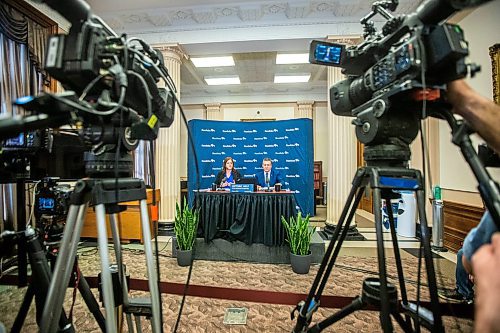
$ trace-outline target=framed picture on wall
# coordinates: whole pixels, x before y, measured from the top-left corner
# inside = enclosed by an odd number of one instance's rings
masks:
[[[491,58],[492,64],[492,72],[493,92],[493,98],[496,104],[500,104],[500,44],[495,44],[489,48],[489,53]]]

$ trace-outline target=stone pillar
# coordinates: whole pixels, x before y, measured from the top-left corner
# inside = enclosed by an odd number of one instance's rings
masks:
[[[159,215],[159,223],[173,223],[175,216],[175,207],[180,197],[180,128],[181,118],[178,106],[176,104],[174,120],[171,126],[167,128],[161,128],[156,142],[155,162],[156,187],[160,189],[161,197]],[[176,96],[180,99],[180,69],[184,53],[178,45],[155,45],[154,47],[160,49],[163,55],[165,64],[177,90]]]
[[[326,223],[336,225],[340,216],[350,190],[353,177],[356,171],[356,139],[354,126],[351,123],[352,117],[338,116],[328,111],[328,134],[329,149],[328,160],[329,158],[327,205],[327,216]],[[328,67],[328,87],[345,78],[340,68]],[[330,105],[329,94],[328,92],[328,105]]]
[[[307,118],[312,119],[313,117],[313,109],[314,101],[298,101],[297,103],[297,107],[295,110],[294,118]]]
[[[221,103],[206,103],[204,105],[206,109],[206,119],[209,120],[223,120],[224,118],[223,111],[222,113],[221,107]]]

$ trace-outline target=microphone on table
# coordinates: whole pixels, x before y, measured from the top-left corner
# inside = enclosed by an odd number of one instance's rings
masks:
[[[222,188],[222,185],[225,181],[226,183],[227,178],[226,177],[222,177],[224,178],[222,179],[220,185]]]

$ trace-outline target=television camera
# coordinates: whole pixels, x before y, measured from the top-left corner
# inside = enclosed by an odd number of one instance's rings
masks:
[[[19,98],[16,104],[34,113],[31,117],[2,121],[6,129],[3,137],[38,127],[55,127],[65,124],[71,124],[78,128],[81,138],[92,150],[85,154],[86,171],[88,175],[114,176],[116,171],[120,176],[131,175],[133,161],[129,153],[138,146],[138,140],[153,140],[157,138],[160,127],[168,127],[173,123],[174,115],[175,87],[164,65],[161,52],[154,49],[142,40],[124,35],[119,36],[98,17],[91,13],[89,5],[82,0],[64,1],[50,0],[44,2],[70,21],[71,27],[68,34],[53,35],[49,39],[46,51],[45,70],[54,78],[58,80],[67,91],[62,93],[43,93],[35,97],[31,96]],[[167,88],[157,88],[160,78],[164,80]]]
[[[318,41],[311,42],[309,59],[311,63],[340,67],[347,78],[334,84],[329,90],[331,111],[336,115],[356,117],[353,122],[358,140],[365,145],[364,154],[366,166],[358,169],[352,182],[352,187],[318,271],[306,300],[299,303],[292,313],[292,321],[298,313],[293,332],[319,332],[357,310],[373,306],[380,310],[380,321],[384,333],[393,331],[393,318],[405,332],[420,331],[421,325],[436,333],[444,330],[437,292],[437,286],[425,208],[426,198],[423,178],[419,170],[407,168],[411,154],[409,145],[416,137],[420,128],[420,120],[430,116],[445,119],[451,127],[453,143],[459,146],[479,183],[479,190],[496,224],[500,227],[500,198],[498,185],[493,181],[480,160],[472,145],[469,135],[472,131],[464,121],[455,118],[446,99],[446,83],[477,73],[480,67],[464,62],[469,50],[462,30],[459,26],[443,22],[452,14],[462,9],[480,5],[490,0],[426,0],[410,15],[395,16],[389,13],[397,8],[398,0],[373,2],[372,11],[360,20],[364,30],[364,42],[354,46]],[[320,307],[320,299],[357,209],[368,185],[373,191],[373,209],[377,239],[378,277],[369,277],[363,282],[362,293],[349,304],[325,319],[310,326],[313,314]],[[418,298],[416,302],[410,300],[407,293],[391,205],[387,205],[390,228],[401,298],[399,299],[397,286],[388,281],[382,226],[381,200],[389,201],[398,197],[397,189],[415,192],[420,223],[421,258],[425,264],[430,301],[428,309],[423,307]],[[374,23],[369,20],[378,13],[386,19],[381,31],[377,32]]]
[[[411,15],[395,16],[388,11],[394,11],[398,4],[397,0],[375,2],[370,13],[361,19],[364,30],[364,43],[354,46],[316,41],[311,42],[310,63],[341,67],[347,78],[333,85],[329,90],[331,111],[337,115],[357,117],[353,122],[358,140],[365,144],[365,159],[368,165],[380,163],[400,165],[406,163],[410,157],[409,145],[418,134],[420,120],[431,114],[440,117],[436,110],[443,107],[443,99],[446,83],[464,77],[469,73],[473,76],[480,68],[473,64],[466,64],[465,57],[469,54],[468,45],[461,28],[457,25],[442,22],[452,14],[464,8],[480,5],[489,0],[433,0],[425,2]],[[371,19],[376,14],[382,15],[387,21],[378,34]]]
[[[86,210],[90,202],[95,206],[98,232],[98,244],[100,248],[104,307],[107,315],[105,324],[102,316],[96,316],[96,320],[109,332],[115,331],[114,296],[109,257],[107,253],[106,214],[110,215],[117,259],[119,280],[123,283],[124,269],[121,260],[116,214],[125,209],[117,203],[137,200],[146,205],[146,189],[143,180],[132,178],[133,162],[131,153],[138,145],[139,140],[153,140],[157,138],[160,127],[169,127],[174,119],[175,86],[164,64],[162,54],[138,38],[129,38],[124,34],[119,36],[97,16],[93,15],[88,4],[82,0],[61,1],[57,0],[42,1],[72,23],[69,33],[50,36],[46,47],[45,70],[67,90],[61,93],[47,93],[19,98],[15,104],[31,112],[25,117],[2,118],[0,122],[0,141],[37,129],[70,125],[70,132],[76,130],[79,136],[89,149],[84,153],[85,173],[89,177],[78,181],[71,195],[66,221],[51,281],[47,273],[42,288],[46,295],[41,316],[40,329],[43,333],[56,331],[61,317],[65,291],[64,286],[68,285]],[[161,332],[161,302],[150,242],[145,242],[145,252],[151,301],[145,305],[127,301],[126,312],[129,317],[133,314],[140,316],[147,313],[152,322],[153,332]],[[37,209],[39,214],[57,219],[66,212],[66,190],[49,180],[38,193]],[[147,211],[141,209],[141,225],[144,239],[152,239]],[[159,79],[164,81],[166,88],[158,88]]]

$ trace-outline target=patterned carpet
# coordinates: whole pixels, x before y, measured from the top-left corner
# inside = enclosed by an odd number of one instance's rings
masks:
[[[294,324],[290,319],[291,306],[224,300],[187,296],[184,308],[177,332],[290,332]],[[197,285],[256,290],[302,293],[308,293],[319,266],[313,266],[308,275],[296,275],[288,264],[276,265],[234,262],[195,261],[192,273],[191,284]],[[344,256],[337,259],[337,266],[333,270],[323,295],[347,296],[353,297],[359,294],[363,279],[369,275],[365,271],[377,271],[377,262],[375,258]],[[327,329],[323,332],[372,332],[381,331],[377,311],[358,311]],[[0,294],[0,321],[10,328],[21,303],[25,290],[12,287]],[[175,258],[171,258],[169,249],[160,250],[161,281],[184,283],[187,276],[188,268],[178,266]],[[74,309],[73,320],[78,332],[101,332],[78,293]],[[177,318],[181,296],[163,294],[163,319],[165,332],[172,332]],[[131,278],[144,279],[146,274],[143,253],[139,250],[129,250],[124,252],[124,261],[127,265]],[[80,268],[85,276],[97,276],[99,261],[96,250],[87,248],[80,251]],[[248,307],[247,325],[224,325],[223,321],[225,310],[229,307]],[[449,317],[444,317],[446,332],[472,332],[472,320]],[[417,258],[404,258],[402,260],[406,281],[417,281]],[[36,332],[35,309],[32,305],[22,332]],[[317,322],[333,313],[335,309],[320,308],[313,318],[313,322]],[[438,285],[449,288],[454,284],[453,278],[438,275]],[[407,283],[409,299],[416,299],[416,287],[414,283]],[[393,259],[388,258],[388,275],[397,276]],[[65,310],[69,310],[71,303],[71,289],[66,294]],[[422,300],[428,300],[427,289],[422,286]],[[137,297],[145,293],[133,290],[132,296]],[[144,332],[150,332],[149,323],[144,323]],[[422,282],[426,279],[423,273]],[[403,331],[398,327],[395,331]],[[398,283],[393,278],[391,282]]]

